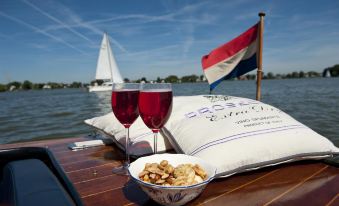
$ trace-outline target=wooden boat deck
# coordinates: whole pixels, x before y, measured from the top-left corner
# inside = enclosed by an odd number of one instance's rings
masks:
[[[189,203],[189,205],[287,205],[314,205],[339,206],[339,168],[327,165],[321,162],[309,161],[301,162],[272,167],[259,170],[252,172],[235,175],[231,177],[212,181],[198,198]],[[88,140],[88,137],[81,137],[77,138],[62,139],[38,141],[34,142],[0,145],[0,149],[27,146],[34,146],[47,147],[51,150],[69,178],[73,183],[86,206],[125,205],[157,205],[133,182],[128,177],[111,174],[112,168],[121,165],[121,161],[124,157],[120,150],[113,146],[101,146],[78,151],[72,151],[67,148],[67,144],[72,142]]]

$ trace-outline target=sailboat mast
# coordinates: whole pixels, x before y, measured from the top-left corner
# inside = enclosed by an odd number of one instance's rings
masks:
[[[113,78],[112,65],[110,57],[110,51],[109,47],[110,49],[110,44],[109,42],[107,33],[105,33],[106,38],[106,42],[108,57],[109,64],[111,76],[111,82],[113,82]]]

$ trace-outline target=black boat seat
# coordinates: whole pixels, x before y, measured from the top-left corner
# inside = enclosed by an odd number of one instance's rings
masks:
[[[70,205],[83,206],[80,196],[67,176],[49,149],[41,147],[23,147],[19,148],[0,149],[0,206],[23,206],[36,206],[43,205],[50,206],[59,205],[57,206]]]
[[[23,206],[37,205],[60,206],[74,206],[75,204],[58,180],[43,162],[37,159],[28,159],[24,160],[21,160],[9,162],[3,169],[3,181],[1,186],[2,200],[10,205]]]

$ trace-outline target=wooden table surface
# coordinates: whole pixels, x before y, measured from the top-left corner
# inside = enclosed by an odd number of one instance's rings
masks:
[[[311,161],[303,161],[301,162],[288,164],[262,169],[252,172],[235,175],[227,178],[214,180],[210,183],[199,197],[187,205],[288,205],[305,205],[309,206],[314,205],[339,206],[339,168],[327,165],[321,162]],[[78,151],[71,151],[66,147],[70,142],[88,140],[87,137],[74,138],[38,141],[34,142],[0,145],[0,149],[25,146],[36,146],[47,147],[51,150],[69,178],[73,183],[86,206],[131,205],[156,205],[129,177],[112,174],[112,168],[121,165],[121,161],[124,157],[123,153],[114,146],[101,146]]]

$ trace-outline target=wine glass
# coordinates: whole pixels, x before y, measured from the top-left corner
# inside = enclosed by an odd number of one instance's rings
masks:
[[[140,115],[142,119],[146,126],[152,130],[154,134],[154,154],[158,153],[157,152],[157,135],[160,129],[162,128],[169,118],[172,108],[172,101],[173,97],[172,91],[171,84],[167,83],[140,83],[139,105],[139,109]]]
[[[129,136],[129,128],[138,117],[139,115],[138,103],[139,93],[139,84],[135,83],[114,83],[112,87],[112,91],[111,102],[112,109],[115,116],[121,124],[125,127],[126,131],[126,139],[125,146],[126,160],[122,166],[113,169],[113,173],[118,174],[128,175],[128,168],[130,163],[129,150],[130,143]]]

